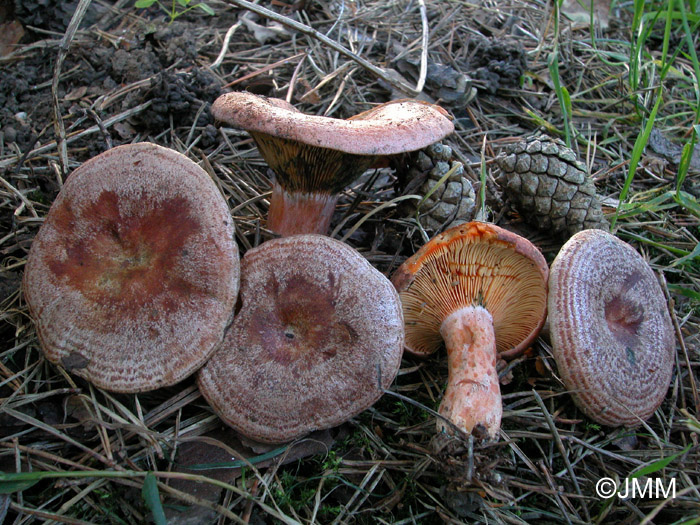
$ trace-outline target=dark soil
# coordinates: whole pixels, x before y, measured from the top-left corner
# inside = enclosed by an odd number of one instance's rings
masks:
[[[110,147],[129,142],[136,136],[156,136],[171,126],[205,126],[212,123],[208,107],[221,92],[221,84],[217,77],[198,65],[199,43],[205,39],[195,37],[193,29],[198,23],[178,20],[170,26],[156,20],[158,30],[146,26],[115,42],[95,32],[82,33],[73,43],[62,68],[62,75],[58,90],[59,106],[64,120],[91,119],[95,122],[147,102],[151,103],[147,109],[128,121],[128,127],[121,127],[123,133],[113,132],[99,140],[84,141],[85,155],[79,159],[84,160]],[[0,69],[0,128],[6,145],[13,143],[24,153],[38,141],[45,142],[53,139],[53,117],[51,87],[57,52],[52,48]],[[27,11],[27,6],[16,11],[18,19],[54,31],[64,30],[64,16],[69,4],[38,0],[42,4],[41,15]],[[86,111],[91,102],[107,93],[140,81],[146,81],[143,85],[131,91],[119,101],[117,107],[111,105],[100,111]],[[207,132],[206,139],[202,146],[211,145],[211,132]],[[35,34],[30,31],[28,41]]]

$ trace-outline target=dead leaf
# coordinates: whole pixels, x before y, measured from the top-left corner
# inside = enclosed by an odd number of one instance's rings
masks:
[[[291,38],[291,33],[280,24],[275,22],[270,22],[269,25],[265,26],[258,24],[250,18],[251,13],[247,13],[240,18],[249,31],[253,33],[255,40],[264,45],[268,40],[277,41]]]
[[[265,468],[275,463],[286,464],[310,456],[326,453],[337,439],[342,439],[347,432],[342,426],[337,428],[315,432],[291,445],[272,445],[253,442],[241,437],[233,429],[224,428],[186,440],[179,447],[174,471],[201,475],[227,483],[232,484],[241,476],[241,459],[244,458],[254,463],[256,468]],[[208,483],[197,483],[192,481],[173,479],[170,485],[174,488],[211,502],[218,502],[222,489]],[[207,509],[181,509],[181,503],[174,508],[168,507],[166,513],[169,524],[183,525],[198,522],[207,522],[202,513],[206,513]]]
[[[535,368],[538,374],[542,376],[546,376],[548,375],[546,366],[543,362],[542,358],[538,356],[535,361]]]
[[[64,100],[69,101],[73,101],[82,99],[86,95],[87,91],[87,86],[81,86],[74,89],[64,96]]]
[[[119,122],[113,125],[114,131],[118,134],[121,139],[128,140],[132,138],[136,135],[136,130],[127,122]]]
[[[61,357],[61,363],[64,368],[69,371],[77,369],[82,369],[87,367],[89,363],[89,358],[77,352],[72,352],[67,356]]]
[[[15,19],[11,21],[0,24],[0,56],[5,56],[13,52],[24,35],[25,33],[24,29],[21,23]]]
[[[565,0],[561,7],[561,12],[574,22],[585,24],[590,24],[590,10],[591,2],[587,0]],[[593,11],[593,23],[601,29],[606,29],[609,24],[610,9],[611,5],[610,0],[595,0]]]

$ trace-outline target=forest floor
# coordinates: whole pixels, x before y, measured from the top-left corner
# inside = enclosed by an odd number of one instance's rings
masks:
[[[236,2],[206,1],[214,16],[198,7],[171,22],[156,5],[140,10],[130,2],[90,1],[75,32],[68,28],[80,2],[26,1],[21,8],[5,1],[0,14],[0,471],[35,473],[34,479],[0,479],[0,523],[144,523],[163,514],[173,523],[700,523],[700,388],[700,149],[692,141],[700,110],[698,14],[649,2],[588,12],[539,0],[407,2],[371,0],[260,2],[277,16],[251,12]],[[237,89],[286,99],[307,113],[346,118],[392,99],[412,97],[415,85],[423,84],[421,98],[441,104],[452,116],[457,131],[445,140],[479,195],[479,217],[527,236],[552,261],[567,238],[527,223],[499,186],[496,158],[508,145],[541,131],[568,142],[594,182],[612,232],[644,256],[660,279],[676,332],[674,375],[665,399],[652,418],[634,430],[597,425],[576,408],[559,377],[547,333],[500,371],[504,408],[501,438],[495,443],[438,439],[434,417],[448,373],[444,351],[423,360],[406,354],[391,394],[343,425],[273,449],[246,441],[220,422],[189,379],[173,387],[136,395],[112,394],[96,388],[44,359],[21,289],[23,269],[31,243],[67,176],[85,161],[117,145],[147,140],[177,150],[203,166],[218,184],[234,215],[237,241],[242,253],[274,236],[264,226],[271,186],[268,171],[247,133],[214,123],[209,107],[221,93]],[[333,236],[354,247],[387,277],[434,233],[398,202],[406,183],[389,167],[370,171],[342,194],[331,228]],[[628,498],[602,498],[595,490],[600,479],[648,481],[675,490],[674,497],[655,491]]]

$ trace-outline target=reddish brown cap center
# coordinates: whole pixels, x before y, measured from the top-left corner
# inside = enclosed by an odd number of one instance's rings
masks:
[[[161,296],[166,303],[173,303],[172,296],[162,292],[168,292],[185,295],[191,286],[175,272],[168,271],[178,258],[188,256],[183,247],[188,238],[200,230],[199,222],[190,215],[190,204],[182,197],[169,198],[156,203],[144,203],[141,213],[125,214],[120,208],[118,195],[111,191],[103,191],[95,202],[76,212],[67,200],[56,210],[54,218],[56,230],[64,233],[60,248],[46,255],[48,267],[57,278],[67,280],[70,286],[101,307],[114,308],[126,315],[139,315],[139,308]],[[77,235],[76,228],[90,228],[87,234]],[[177,304],[163,304],[166,310],[176,309]]]
[[[251,326],[249,330],[251,340],[258,343],[269,352],[271,359],[285,365],[292,365],[299,370],[308,370],[316,366],[321,362],[335,356],[339,348],[346,348],[355,339],[354,330],[346,323],[336,317],[336,299],[333,283],[327,288],[318,283],[303,276],[295,275],[290,278],[281,290],[277,282],[272,286],[277,289],[274,294],[277,300],[273,306],[267,303],[251,316]]]

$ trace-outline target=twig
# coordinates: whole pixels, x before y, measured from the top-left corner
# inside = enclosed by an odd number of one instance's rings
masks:
[[[92,0],[80,0],[66,31],[60,45],[54,70],[51,90],[54,119],[54,126],[62,172],[64,178],[68,172],[68,164],[67,145],[65,139],[65,128],[61,114],[58,95],[58,87],[60,76],[60,72],[72,40]]]
[[[0,177],[0,183],[4,186],[20,200],[32,214],[35,218],[39,217],[32,204],[20,191],[2,177]]]
[[[429,41],[429,28],[426,5],[424,0],[419,0],[419,5],[422,25],[421,58],[419,77],[415,89],[419,94],[423,90],[427,74],[428,47]]]
[[[289,85],[285,99],[289,103],[291,103],[294,90],[299,73],[304,62],[304,58],[303,56],[295,68],[289,83]]]
[[[238,78],[235,80],[223,86],[224,88],[232,86],[238,84],[263,73],[271,70],[285,63],[301,57],[303,57],[307,54],[302,52],[295,55],[284,58],[274,63],[267,65],[260,69]]]
[[[688,372],[688,376],[692,393],[696,414],[700,414],[700,400],[698,390],[686,345],[683,336],[678,320],[675,314],[674,303],[675,303],[668,289],[666,280],[663,272],[658,272],[667,302],[668,310],[673,324],[677,339],[682,350]]]
[[[557,429],[551,416],[546,408],[542,399],[537,391],[534,389],[532,390],[536,402],[540,408],[555,440],[556,445],[560,453],[574,485],[576,491],[579,496],[583,497],[578,481],[568,457],[567,453]],[[590,521],[590,516],[587,506],[582,506],[586,520],[586,521]]]
[[[235,32],[243,23],[239,21],[230,27],[227,32],[224,39],[221,50],[217,58],[210,66],[211,69],[215,69],[220,66],[228,50],[229,45],[231,37]]]
[[[28,415],[10,408],[6,407],[3,409],[6,414],[27,424],[33,427],[38,428],[63,440],[72,445],[77,447],[99,461],[116,470],[122,471],[124,470],[120,465],[115,463],[106,457],[91,449],[82,443],[57,430],[52,426],[44,423]]]
[[[382,69],[376,66],[320,32],[307,25],[291,19],[266,8],[254,4],[246,0],[228,0],[228,2],[280,23],[318,40],[357,63],[397,89],[411,96],[416,96],[418,93],[415,89],[396,79],[391,77]]]

